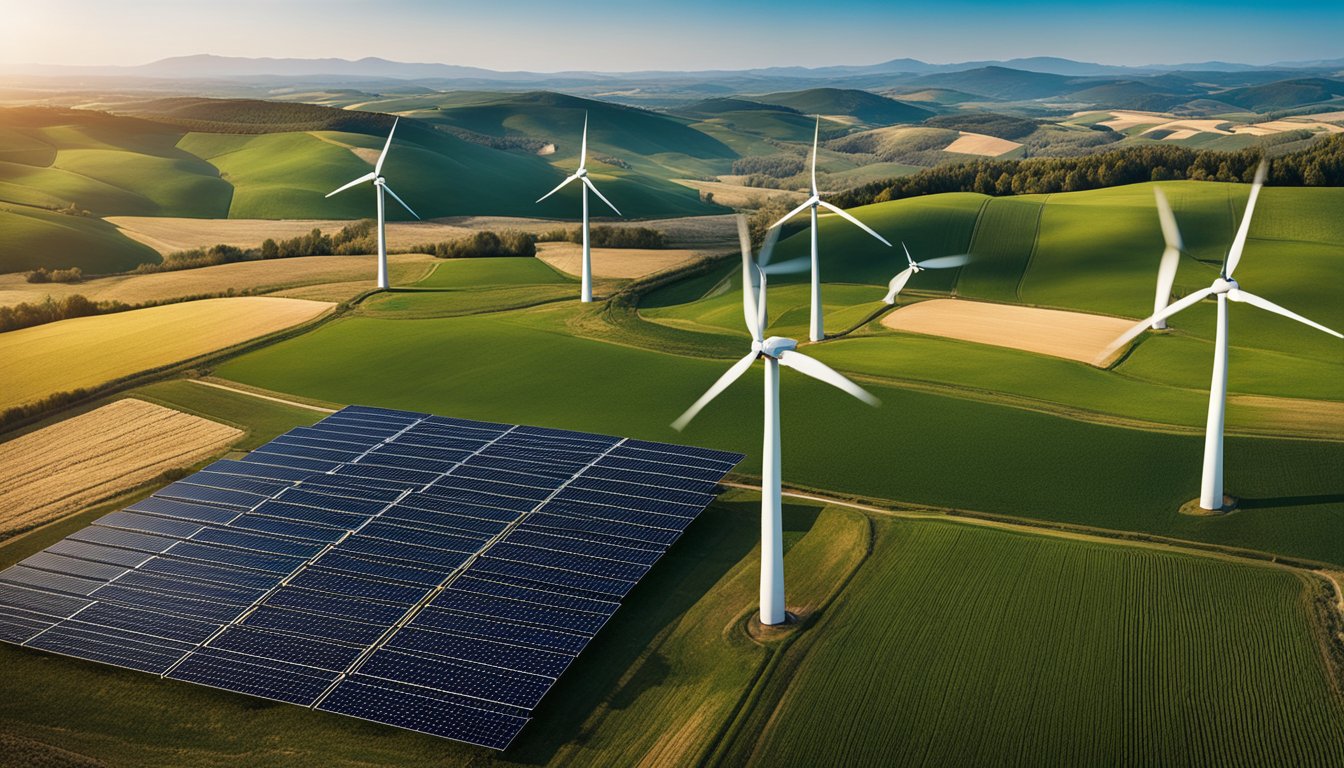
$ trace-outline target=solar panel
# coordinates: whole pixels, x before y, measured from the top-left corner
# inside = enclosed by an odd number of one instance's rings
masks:
[[[531,710],[620,606],[620,602],[713,498],[718,481],[743,457],[739,454],[538,427],[499,424],[352,405],[309,427],[296,428],[236,460],[219,460],[0,572],[0,641],[504,750],[531,717]]]

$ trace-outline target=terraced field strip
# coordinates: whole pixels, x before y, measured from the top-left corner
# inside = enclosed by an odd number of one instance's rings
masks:
[[[939,336],[1023,350],[1087,363],[1102,364],[1100,358],[1112,341],[1132,326],[1133,321],[1083,313],[952,299],[935,299],[905,306],[884,316],[881,321],[884,326],[895,330]]]
[[[185,361],[281,330],[315,318],[332,307],[331,303],[271,297],[238,297],[187,302],[100,316],[71,319],[0,334],[0,358],[5,364],[0,369],[0,409],[20,405],[56,393],[91,387],[149,370]]]
[[[682,266],[696,259],[699,252],[692,250],[672,249],[592,248],[592,268],[594,277],[613,279],[631,279]],[[537,257],[553,268],[574,276],[581,276],[582,250],[580,245],[571,243],[543,243],[538,246]]]
[[[1288,571],[1181,554],[975,528],[937,521],[878,521],[873,554],[804,642],[789,651],[800,656],[778,697],[761,703],[769,718],[725,763],[767,765],[972,765],[1009,762],[1020,765],[1161,764],[1177,753],[1189,765],[1338,765],[1344,758],[1344,707],[1329,681],[1308,608],[1306,577]]]
[[[223,450],[244,434],[237,428],[129,397],[0,444],[0,537],[57,519],[154,479],[167,470],[188,467]]]

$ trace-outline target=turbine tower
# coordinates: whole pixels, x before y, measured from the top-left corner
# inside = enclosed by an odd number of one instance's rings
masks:
[[[884,298],[884,302],[889,305],[894,304],[897,296],[913,275],[928,269],[939,269],[960,267],[968,263],[970,257],[966,254],[934,258],[919,262],[915,262],[903,241],[902,247],[908,262],[908,267],[893,277],[889,284],[889,290]]]
[[[1204,510],[1221,510],[1224,506],[1224,479],[1223,468],[1224,431],[1227,383],[1228,337],[1228,301],[1244,303],[1281,315],[1343,339],[1344,335],[1290,311],[1265,299],[1243,290],[1233,276],[1244,251],[1254,207],[1265,178],[1267,167],[1263,161],[1257,172],[1241,223],[1218,276],[1210,286],[1164,307],[1123,334],[1102,355],[1103,360],[1144,331],[1210,296],[1216,296],[1217,306],[1216,337],[1205,440],[1205,446],[1199,505]],[[1173,217],[1170,222],[1170,230],[1179,238]],[[1164,300],[1160,292],[1157,300]]]
[[[766,272],[752,262],[750,236],[744,218],[738,218],[743,262],[743,307],[746,324],[751,337],[750,351],[717,380],[672,426],[680,431],[710,402],[744,374],[758,358],[765,361],[761,525],[762,558],[760,578],[760,619],[763,624],[776,625],[786,621],[783,571],[780,414],[779,393],[779,366],[789,367],[805,375],[829,384],[871,405],[879,404],[876,398],[826,365],[796,351],[797,341],[779,337],[763,338],[765,327]],[[768,238],[762,249],[762,258],[767,260],[774,238]]]
[[[810,166],[810,195],[806,201],[777,221],[772,227],[778,227],[805,210],[810,210],[811,240],[811,285],[810,340],[815,342],[825,338],[823,321],[818,250],[818,207],[823,207],[846,219],[889,247],[893,245],[875,231],[845,211],[821,199],[817,187],[816,168],[819,134],[819,118],[818,116],[815,131]]]
[[[384,192],[390,195],[418,220],[420,218],[387,184],[381,173],[383,165],[388,153],[399,118],[395,118],[384,147],[377,160],[373,171],[346,184],[326,195],[327,199],[341,192],[365,182],[372,181],[376,189],[378,270],[377,279],[377,288],[385,290],[389,288],[385,230],[385,203]]]
[[[588,191],[590,190],[618,215],[621,215],[618,209],[604,197],[589,178],[586,168],[586,156],[588,116],[585,111],[579,167],[576,172],[565,179],[556,187],[535,202],[540,203],[573,181],[582,180],[582,257],[581,302],[592,302],[592,282],[590,236],[589,231],[589,210]]]

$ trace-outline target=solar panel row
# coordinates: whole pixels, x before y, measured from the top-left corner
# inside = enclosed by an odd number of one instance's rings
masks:
[[[545,428],[487,423],[375,408],[349,407],[310,427],[296,428],[237,460],[220,460],[0,573],[0,640],[502,749],[529,720],[531,710],[616,610],[621,600],[712,499],[717,483],[741,455]]]

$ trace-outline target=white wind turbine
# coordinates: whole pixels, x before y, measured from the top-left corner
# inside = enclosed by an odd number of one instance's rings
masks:
[[[1210,296],[1217,296],[1216,335],[1199,504],[1204,510],[1218,510],[1224,508],[1223,439],[1227,386],[1228,332],[1228,300],[1244,303],[1284,316],[1343,339],[1344,335],[1303,317],[1265,299],[1241,289],[1233,274],[1241,259],[1248,235],[1253,210],[1265,178],[1267,167],[1263,162],[1257,171],[1242,220],[1219,275],[1212,285],[1164,307],[1132,328],[1115,341],[1101,357],[1106,358],[1145,330],[1190,307]],[[1175,221],[1172,216],[1169,224],[1164,219],[1164,230],[1168,230],[1168,243],[1179,242]],[[1165,303],[1159,284],[1158,300]]]
[[[811,170],[810,195],[803,203],[776,222],[772,227],[778,227],[805,210],[810,210],[811,264],[811,289],[810,340],[815,342],[825,338],[823,322],[818,249],[818,207],[823,207],[846,219],[889,247],[893,245],[875,231],[842,209],[821,199],[817,188],[816,169],[819,134],[819,118],[818,116],[814,136],[810,166]]]
[[[894,304],[898,294],[913,275],[928,269],[939,269],[960,267],[968,263],[970,257],[966,254],[934,258],[919,262],[915,262],[904,242],[901,243],[908,262],[908,267],[893,277],[889,284],[889,290],[884,298],[884,302],[889,305]]]
[[[420,218],[387,184],[381,173],[383,165],[388,153],[399,118],[395,118],[384,147],[377,160],[373,171],[346,184],[325,196],[329,198],[341,192],[365,182],[372,181],[376,189],[377,231],[378,264],[377,285],[380,290],[389,288],[387,261],[385,227],[385,205],[384,192],[390,195],[416,218]]]
[[[876,398],[823,363],[797,352],[795,340],[778,337],[762,338],[768,321],[765,314],[766,272],[752,262],[750,236],[744,219],[738,219],[743,261],[743,307],[746,324],[751,337],[751,350],[717,380],[672,426],[680,431],[710,402],[739,378],[760,358],[765,361],[761,525],[762,559],[760,579],[760,621],[771,626],[786,621],[783,577],[779,366],[784,366],[831,385],[871,405],[879,404]],[[762,257],[768,260],[774,237],[768,237],[762,249]]]
[[[1160,314],[1170,303],[1172,288],[1179,264],[1180,255],[1185,252],[1184,244],[1172,210],[1166,197],[1160,187],[1153,187],[1165,244],[1159,267],[1154,304],[1154,316]],[[1162,330],[1166,328],[1165,318],[1160,318],[1153,321],[1150,327],[1155,330]],[[1263,183],[1263,178],[1257,173],[1257,183]]]
[[[586,155],[588,116],[585,112],[579,167],[576,172],[565,179],[556,187],[535,202],[540,203],[573,181],[582,180],[582,255],[581,302],[592,302],[591,253],[589,231],[589,210],[588,191],[590,190],[595,194],[618,215],[621,215],[618,209],[600,193],[588,176],[586,168]]]

